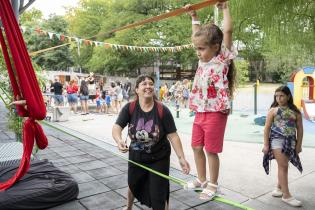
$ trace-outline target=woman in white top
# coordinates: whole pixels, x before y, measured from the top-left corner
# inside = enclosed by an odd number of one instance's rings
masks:
[[[123,91],[122,86],[120,81],[116,81],[116,86],[115,90],[117,97],[117,105],[116,103],[117,112],[119,113],[120,110],[122,106],[123,96]]]

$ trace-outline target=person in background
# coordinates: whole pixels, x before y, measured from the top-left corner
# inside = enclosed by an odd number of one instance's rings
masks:
[[[116,81],[116,87],[115,91],[117,95],[117,112],[119,113],[120,110],[122,106],[123,98],[123,89],[120,81]]]
[[[94,104],[94,100],[96,96],[95,90],[96,92],[96,87],[94,73],[92,72],[90,72],[88,78],[87,76],[86,81],[88,86],[89,92],[89,99],[91,99]]]
[[[189,92],[190,92],[188,84],[190,82],[186,79],[184,79],[182,83],[183,90],[182,95],[182,104],[184,108],[186,108],[188,103],[189,96]]]
[[[55,106],[63,106],[64,104],[63,89],[63,85],[60,83],[58,78],[56,76],[55,81],[52,85],[52,87],[54,91],[54,98]]]
[[[106,105],[105,112],[106,114],[110,114],[111,112],[110,113],[111,109],[111,96],[110,96],[108,91],[105,91],[105,101]]]
[[[116,84],[115,82],[111,82],[110,85],[109,93],[111,97],[111,103],[114,114],[118,114],[118,104],[117,97]]]
[[[101,95],[100,88],[98,87],[96,87],[95,99],[96,101],[96,112],[100,113],[102,109],[101,100]]]
[[[78,94],[78,85],[77,85],[75,80],[73,79],[72,79],[69,84],[69,86],[68,84],[66,88],[67,94],[67,99],[70,106],[70,112],[71,110],[75,113],[77,113]]]
[[[124,85],[124,89],[126,94],[125,93],[126,97],[126,99],[129,103],[130,97],[131,87],[131,83],[128,77],[127,76],[126,81]]]
[[[82,111],[81,115],[85,115],[89,114],[88,102],[89,98],[89,91],[87,82],[84,80],[81,81],[80,90],[80,94],[81,110]]]

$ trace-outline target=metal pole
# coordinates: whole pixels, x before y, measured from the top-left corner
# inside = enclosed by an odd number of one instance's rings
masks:
[[[20,0],[11,0],[12,7],[17,20],[19,23],[19,12],[20,4]]]
[[[158,56],[157,59],[155,72],[156,76],[156,91],[157,89],[156,94],[157,92],[156,96],[159,101],[160,97],[160,93],[159,95],[160,87],[160,56],[158,52]]]
[[[257,83],[255,83],[254,86],[254,114],[257,115]]]
[[[77,47],[78,57],[78,66],[80,74],[83,72],[81,72],[80,59],[80,40],[78,40],[77,43],[78,43]]]

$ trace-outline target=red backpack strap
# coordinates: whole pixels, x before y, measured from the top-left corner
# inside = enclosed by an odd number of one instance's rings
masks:
[[[129,107],[129,116],[132,116],[133,112],[134,112],[137,100],[133,100],[135,101],[130,102]]]
[[[163,104],[159,101],[155,100],[157,107],[159,117],[162,121],[164,113],[163,110]]]
[[[163,109],[163,104],[160,102],[156,100],[155,101],[155,102],[157,106],[158,114],[160,119],[163,119],[164,112]],[[135,101],[130,102],[129,107],[129,116],[132,116],[133,112],[134,112],[137,101],[138,100],[133,100]]]

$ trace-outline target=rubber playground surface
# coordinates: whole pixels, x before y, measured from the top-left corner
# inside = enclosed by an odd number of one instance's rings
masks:
[[[248,85],[245,87],[237,89],[234,96],[233,107],[233,111],[231,115],[229,115],[225,135],[225,140],[228,141],[242,142],[253,143],[263,143],[263,134],[264,126],[256,125],[254,121],[255,118],[263,116],[266,116],[268,110],[273,100],[274,90],[281,85],[277,84],[264,84],[259,86],[257,94],[257,115],[254,114],[254,89],[252,85]],[[179,118],[176,118],[176,110],[173,106],[168,105],[172,112],[176,123],[177,129],[182,133],[186,134],[191,135],[194,117],[189,117],[189,109],[180,109]],[[315,147],[315,123],[314,123],[303,118],[304,137],[303,138],[303,146],[308,147]]]
[[[225,135],[225,141],[230,141],[252,143],[263,143],[263,136],[264,126],[256,125],[254,119],[262,115],[256,115],[244,112],[234,111],[230,116],[229,114]],[[176,118],[176,113],[175,108],[171,108],[176,124],[178,130],[182,133],[188,134],[190,135],[192,131],[192,126],[194,117],[189,117],[189,109],[181,109],[179,114],[180,118]],[[308,147],[315,147],[315,123],[303,119],[304,133],[303,142],[303,146]]]

